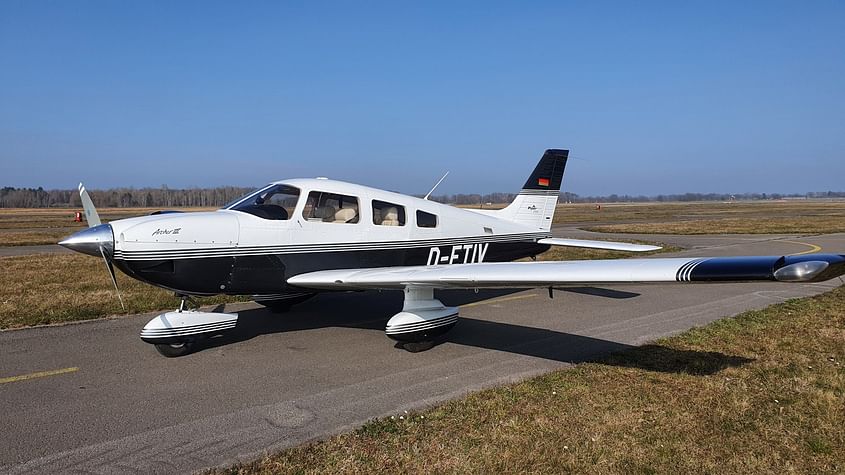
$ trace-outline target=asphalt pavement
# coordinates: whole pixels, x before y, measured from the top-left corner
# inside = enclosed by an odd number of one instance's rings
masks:
[[[442,343],[425,352],[410,353],[396,347],[382,332],[388,319],[402,307],[401,291],[323,294],[281,315],[252,304],[229,305],[226,310],[241,312],[235,334],[214,340],[195,354],[175,359],[163,358],[137,336],[152,314],[0,333],[0,473],[163,473],[186,472],[253,459],[265,453],[351,429],[375,417],[421,408],[482,388],[516,381],[670,335],[725,317],[792,298],[818,294],[841,284],[839,279],[821,284],[785,284],[781,283],[637,285],[560,290],[549,300],[546,290],[481,292],[445,291],[438,294],[447,305],[461,304],[461,320]],[[845,253],[845,234],[814,236],[639,236],[687,248],[679,256],[768,255],[819,251]],[[583,239],[600,236],[570,228],[556,228],[556,235]]]

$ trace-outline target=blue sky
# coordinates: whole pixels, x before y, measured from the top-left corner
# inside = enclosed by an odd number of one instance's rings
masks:
[[[424,193],[447,170],[451,172],[439,192],[517,191],[545,148],[572,149],[563,189],[581,194],[711,192],[799,192],[845,188],[845,2],[420,2],[167,2],[1,0],[0,5],[0,186],[74,187],[82,179],[89,187],[258,185],[285,177],[326,176],[411,193]]]

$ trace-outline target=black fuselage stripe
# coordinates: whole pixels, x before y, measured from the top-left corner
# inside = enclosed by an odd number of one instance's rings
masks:
[[[525,242],[536,239],[550,237],[547,232],[527,235],[508,235],[492,238],[479,237],[432,241],[414,241],[350,244],[336,244],[301,246],[278,246],[211,249],[152,250],[146,251],[115,251],[115,258],[127,260],[152,259],[168,259],[202,257],[221,257],[276,254],[287,254],[342,251],[405,249],[423,247],[448,246],[511,242]]]

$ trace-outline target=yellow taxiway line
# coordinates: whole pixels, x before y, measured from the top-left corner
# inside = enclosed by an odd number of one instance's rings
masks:
[[[802,245],[810,247],[811,249],[801,252],[795,253],[790,255],[794,256],[808,254],[818,252],[822,250],[820,246],[808,243],[803,242],[791,241],[784,240],[783,242]]]
[[[16,382],[64,374],[71,373],[78,371],[79,367],[71,367],[60,369],[47,371],[35,372],[27,374],[3,378],[0,378],[0,384]]]
[[[529,294],[525,295],[521,295],[499,298],[485,301],[477,302],[461,305],[460,308],[466,308],[475,306],[486,305],[490,305],[508,301],[510,301],[531,298],[537,297],[537,294]]]

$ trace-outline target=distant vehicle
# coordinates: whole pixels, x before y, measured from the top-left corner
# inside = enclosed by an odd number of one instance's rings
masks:
[[[815,282],[845,274],[845,256],[828,254],[758,257],[674,258],[539,262],[508,262],[537,255],[556,245],[641,252],[660,249],[656,246],[556,238],[550,232],[569,150],[547,150],[511,204],[500,210],[462,209],[410,196],[324,178],[285,180],[271,183],[213,212],[163,213],[102,223],[84,186],[78,186],[89,227],[58,243],[70,249],[104,259],[117,290],[114,266],[133,278],[176,292],[182,300],[178,311],[165,313],[151,320],[141,331],[141,340],[153,344],[165,356],[187,355],[198,340],[234,329],[239,315],[185,309],[190,297],[219,294],[248,295],[269,306],[291,306],[319,292],[373,289],[403,289],[404,308],[387,321],[385,334],[413,351],[429,347],[434,338],[444,334],[458,322],[458,308],[446,306],[433,296],[436,288],[541,288],[567,285],[640,283],[758,281]]]

